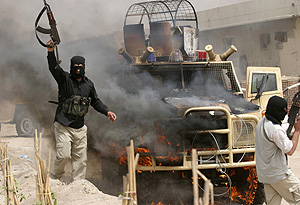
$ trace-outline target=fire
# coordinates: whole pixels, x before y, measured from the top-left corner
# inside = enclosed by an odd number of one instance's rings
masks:
[[[224,174],[220,175],[221,178],[225,178],[228,177]]]
[[[234,170],[229,174],[227,175],[229,176],[233,176],[235,174],[235,170]]]
[[[163,135],[158,135],[158,141],[157,139],[158,143],[163,143],[161,144],[165,143],[166,139],[167,138]]]
[[[140,156],[138,162],[137,166],[152,166],[152,164],[151,157],[147,156]],[[127,165],[128,163],[126,155],[126,151],[124,151],[126,150],[122,151],[122,156],[119,161],[120,164],[123,165]],[[137,148],[136,147],[135,152],[142,153],[149,153],[149,149],[143,148]]]
[[[241,201],[245,204],[249,205],[253,204],[254,199],[255,197],[255,193],[257,189],[258,180],[257,177],[256,172],[256,168],[254,167],[244,167],[244,169],[249,171],[249,176],[248,174],[247,181],[249,182],[249,186],[248,189],[244,190],[244,194],[241,193],[240,190],[238,190],[236,186],[232,187],[230,199],[234,201]]]
[[[157,159],[161,161],[173,162],[177,161],[176,162],[181,160],[181,158],[173,154],[174,151],[172,147],[174,146],[173,144],[169,141],[166,140],[166,136],[159,133],[163,133],[161,127],[157,122],[156,127],[158,133],[156,141],[154,141],[155,146],[155,148],[152,153],[156,155],[155,159]],[[150,156],[150,154],[146,155],[144,154],[140,154],[140,155],[137,166],[151,166],[153,165],[152,160]],[[124,149],[123,151],[121,151],[120,164],[125,165],[127,165],[127,161],[126,152]],[[148,148],[135,148],[135,152],[140,153],[150,153]],[[144,137],[140,133],[139,136],[140,140]],[[179,144],[174,145],[177,147],[181,146]],[[115,150],[122,150],[123,149],[118,149],[117,146]],[[163,165],[161,164],[163,163],[158,163],[159,166]],[[172,151],[169,151],[171,147]]]
[[[166,156],[157,156],[154,158],[159,159],[167,159],[172,162],[180,160],[181,159],[177,156],[171,156],[173,155],[172,152],[168,152],[168,155]]]
[[[182,178],[185,178],[185,176],[183,172],[182,173]]]
[[[109,150],[113,156],[114,155],[117,154],[117,157],[121,159],[119,159],[119,164],[122,165],[127,165],[128,161],[127,163],[127,157],[125,156],[126,154],[126,148],[121,146],[117,145],[117,143],[111,141],[110,144],[111,142],[110,150]]]
[[[152,164],[151,157],[139,157],[138,163],[137,166],[152,166]]]
[[[157,122],[156,127],[158,133],[159,133],[157,137],[156,144],[154,152],[156,153],[155,159],[161,162],[163,162],[158,164],[158,166],[161,166],[162,164],[164,162],[177,162],[181,160],[181,158],[175,155],[174,156],[174,151],[172,148],[174,145],[169,141],[168,142],[166,136],[161,133],[163,133],[160,125]],[[177,144],[174,146],[179,147],[181,145]],[[169,150],[170,149],[172,150]]]
[[[147,156],[140,156],[138,162],[137,166],[152,166],[152,164],[151,157]],[[143,148],[137,148],[136,147],[135,152],[142,153],[149,153],[149,149]]]
[[[196,148],[198,152],[199,151],[214,151],[217,149],[215,148]],[[188,149],[186,150],[188,154],[191,154],[192,153],[192,149]]]
[[[151,205],[165,205],[164,203],[160,202],[157,203],[157,204],[154,202],[152,202]],[[167,203],[169,204],[165,204],[168,205],[175,205],[177,204],[173,204]],[[184,205],[187,205],[185,202]],[[182,204],[182,203],[181,202],[181,204]]]
[[[127,163],[128,165],[127,158],[124,154],[123,152],[122,156],[119,161],[119,164],[123,165],[127,165]]]

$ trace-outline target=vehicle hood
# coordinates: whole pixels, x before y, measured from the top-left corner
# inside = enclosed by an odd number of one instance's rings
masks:
[[[185,97],[169,97],[163,98],[163,101],[177,108],[177,116],[182,116],[187,109],[195,107],[211,107],[213,106],[222,107],[226,109],[231,113],[236,114],[243,114],[253,112],[259,110],[259,106],[256,105],[248,101],[247,101],[242,97],[233,95],[233,96],[227,98],[221,97],[201,97],[197,96]]]

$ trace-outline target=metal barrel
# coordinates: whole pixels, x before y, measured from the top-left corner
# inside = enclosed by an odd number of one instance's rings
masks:
[[[214,61],[216,57],[216,56],[213,50],[213,46],[211,45],[207,45],[205,46],[205,50],[208,54],[209,58],[208,60],[210,61]]]
[[[133,62],[133,58],[128,52],[127,53],[125,48],[121,48],[121,50],[120,48],[118,52],[119,54],[120,55],[121,55],[125,58],[128,63],[132,63]]]
[[[232,53],[237,52],[237,48],[233,45],[231,45],[231,46],[227,51],[222,54],[220,55],[222,56],[220,56],[222,60],[226,60]]]
[[[153,48],[149,46],[150,47],[147,47],[145,52],[144,53],[140,58],[141,62],[146,62],[148,58],[154,51],[154,49]]]

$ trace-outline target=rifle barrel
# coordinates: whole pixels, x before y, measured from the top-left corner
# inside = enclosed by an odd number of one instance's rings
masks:
[[[300,85],[300,81],[299,83],[297,83],[284,89],[283,92],[283,93],[287,91],[288,90]]]

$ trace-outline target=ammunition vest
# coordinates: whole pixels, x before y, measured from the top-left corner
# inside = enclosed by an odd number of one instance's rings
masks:
[[[85,97],[74,95],[71,96],[71,97],[63,101],[62,106],[62,110],[64,113],[73,115],[78,116],[85,116],[88,111],[89,106],[91,101],[91,98],[89,97]]]

